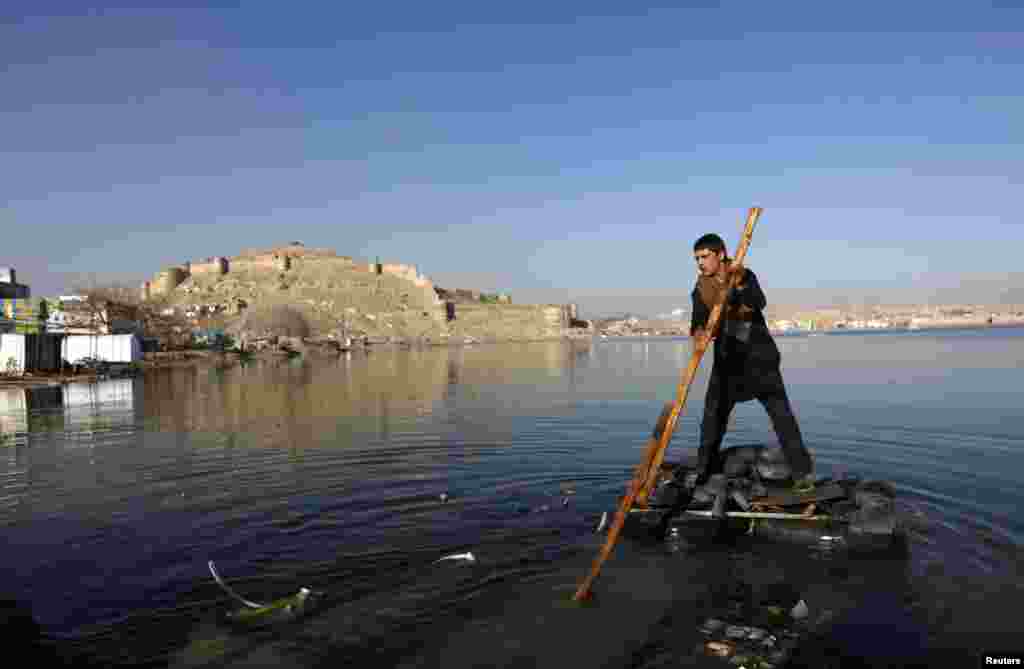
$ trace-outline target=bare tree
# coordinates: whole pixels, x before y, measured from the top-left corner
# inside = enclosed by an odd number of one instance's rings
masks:
[[[76,302],[78,308],[70,304],[65,305],[65,309],[72,312],[81,311],[82,320],[88,321],[79,325],[99,331],[105,331],[109,332],[112,321],[119,318],[128,318],[133,320],[139,305],[139,296],[137,291],[130,291],[127,287],[118,285],[100,286],[93,285],[86,287],[77,287],[73,289],[74,294],[82,299]]]
[[[157,338],[165,349],[183,348],[190,336],[190,326],[182,313],[168,309],[170,303],[165,299],[142,300],[139,290],[129,285],[121,284],[99,285],[93,281],[86,285],[73,287],[73,293],[82,300],[65,304],[65,310],[73,314],[77,311],[79,316],[78,326],[88,328],[95,332],[104,331],[110,332],[114,321],[123,320],[138,323],[143,335]]]

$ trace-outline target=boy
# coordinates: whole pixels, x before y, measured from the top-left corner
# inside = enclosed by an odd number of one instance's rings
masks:
[[[732,262],[727,256],[724,241],[717,234],[705,234],[694,243],[694,255],[699,271],[697,284],[692,293],[691,337],[703,336],[712,309],[727,289],[730,275],[740,273],[740,283],[729,294],[714,345],[714,360],[706,396],[699,450],[696,484],[701,484],[720,469],[719,453],[730,415],[736,403],[758,399],[770,417],[797,486],[801,487],[809,484],[812,467],[811,457],[804,445],[800,431],[788,400],[780,369],[781,357],[763,316],[766,299],[753,272]]]

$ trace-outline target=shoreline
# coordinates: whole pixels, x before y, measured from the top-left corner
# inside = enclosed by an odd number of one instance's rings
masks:
[[[233,366],[250,361],[288,359],[294,355],[283,349],[264,350],[250,353],[246,358],[236,351],[217,351],[201,349],[145,353],[142,361],[135,363],[114,364],[114,374],[99,374],[95,371],[75,374],[45,373],[30,373],[23,376],[0,376],[0,389],[57,386],[73,383],[91,383],[116,378],[130,378],[143,374],[146,370],[172,368]],[[400,341],[372,342],[368,345],[358,344],[344,350],[318,343],[306,343],[295,357],[316,360],[324,358],[333,359],[352,354],[370,354],[375,351],[388,352],[442,348],[470,348],[481,345],[545,343],[623,339],[637,341],[689,339],[688,334],[666,334],[658,335],[581,333],[556,337],[513,339],[475,339],[459,341]],[[877,334],[961,330],[980,330],[1024,328],[1024,321],[1008,323],[946,324],[916,328],[900,327],[855,329],[839,328],[772,332],[772,337],[803,337],[815,335]]]
[[[1020,321],[996,323],[954,323],[930,325],[911,328],[907,326],[896,326],[880,328],[823,328],[811,330],[804,329],[770,330],[770,334],[774,337],[795,337],[812,335],[857,334],[920,332],[952,330],[979,330],[1024,328],[1024,320]],[[643,334],[638,332],[625,334],[600,332],[590,336],[591,338],[604,339],[660,339],[673,338],[690,339],[690,334],[683,332],[679,333]]]
[[[318,342],[308,342],[295,349],[296,355],[285,349],[276,348],[250,352],[244,356],[237,351],[219,351],[203,349],[190,349],[144,353],[144,360],[133,363],[110,363],[112,373],[100,374],[93,370],[84,373],[32,372],[17,376],[0,376],[0,390],[7,388],[29,388],[59,386],[71,383],[94,383],[105,380],[140,376],[148,370],[176,368],[209,367],[232,367],[254,361],[285,360],[295,357],[310,360],[335,360],[345,355],[412,350],[424,350],[438,348],[465,348],[487,344],[536,343],[590,339],[590,335],[581,335],[532,339],[485,340],[476,338],[469,341],[398,341],[372,342],[368,345],[358,344],[344,350]]]

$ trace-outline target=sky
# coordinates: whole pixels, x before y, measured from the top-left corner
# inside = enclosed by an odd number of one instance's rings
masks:
[[[295,240],[350,256],[414,264],[438,285],[510,292],[515,302],[578,302],[582,315],[661,312],[688,305],[695,275],[691,244],[704,232],[719,232],[733,249],[750,206],[764,207],[747,259],[771,302],[811,304],[941,302],[1024,303],[1021,203],[1024,180],[1024,3],[1005,1],[787,3],[487,2],[117,3],[4,1],[0,15],[0,266],[14,266],[36,296],[63,292],[79,282],[141,281],[167,265]]]

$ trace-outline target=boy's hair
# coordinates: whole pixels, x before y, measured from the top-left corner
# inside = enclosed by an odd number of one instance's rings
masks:
[[[694,253],[702,249],[706,249],[716,253],[720,252],[724,253],[726,249],[725,244],[721,237],[713,233],[709,233],[700,237],[695,243],[693,249]]]

